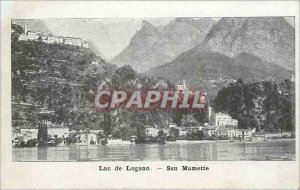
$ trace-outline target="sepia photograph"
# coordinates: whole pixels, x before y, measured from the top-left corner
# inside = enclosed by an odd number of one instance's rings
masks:
[[[1,160],[0,165],[0,189],[299,189],[299,141],[299,8],[299,0],[233,1],[204,0],[198,1],[17,1],[1,1],[0,125]]]
[[[295,160],[295,17],[289,17],[185,17],[163,18],[109,19],[11,19],[11,71],[12,159],[17,162],[30,161],[80,161],[84,162],[95,161],[281,161]]]

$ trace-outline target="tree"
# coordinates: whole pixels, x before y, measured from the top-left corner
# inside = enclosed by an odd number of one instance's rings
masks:
[[[294,130],[294,112],[295,114],[294,88],[291,83],[287,81],[279,82],[266,81],[260,82],[244,83],[243,81],[239,81],[221,89],[214,101],[214,107],[217,112],[222,112],[229,113],[234,118],[238,120],[240,128],[251,128],[264,129],[267,131],[290,130]]]

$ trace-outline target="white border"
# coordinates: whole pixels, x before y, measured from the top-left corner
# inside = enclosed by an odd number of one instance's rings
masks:
[[[34,189],[51,188],[86,189],[90,188],[99,189],[111,188],[115,189],[126,188],[160,189],[215,188],[221,189],[230,188],[249,189],[260,188],[265,189],[269,188],[276,189],[298,189],[299,183],[299,71],[299,1],[191,1],[187,2],[179,1],[166,1],[162,2],[156,1],[120,1],[110,2],[104,1],[100,2],[90,1],[82,2],[62,1],[46,1],[42,2],[28,1],[18,1],[7,16],[2,20],[1,31],[1,156],[1,188]],[[10,51],[10,18],[132,18],[155,17],[179,17],[230,17],[265,16],[295,16],[296,40],[296,132],[296,153],[297,161],[285,161],[281,162],[273,161],[223,161],[177,162],[103,162],[83,163],[65,162],[46,163],[36,162],[22,163],[12,162],[11,143],[11,113],[10,96],[11,92]],[[133,172],[98,172],[98,165],[113,166],[119,165],[146,166],[151,166],[154,171],[137,173]],[[209,172],[168,172],[154,169],[157,167],[163,167],[167,165],[180,166],[186,164],[204,165],[210,167]]]

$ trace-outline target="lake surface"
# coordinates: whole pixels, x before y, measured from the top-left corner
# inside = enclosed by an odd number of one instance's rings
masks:
[[[269,160],[295,160],[295,140],[271,140],[273,141],[257,142],[198,142],[177,142],[163,145],[157,144],[108,145],[102,146],[78,146],[76,145],[60,147],[46,147],[40,148],[36,147],[28,148],[13,148],[13,161],[156,161],[160,160],[173,161],[216,161],[251,160],[256,160],[260,161]]]

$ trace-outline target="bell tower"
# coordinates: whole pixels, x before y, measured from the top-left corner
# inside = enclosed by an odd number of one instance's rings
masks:
[[[28,32],[27,27],[28,26],[24,25],[24,33],[27,34]]]

